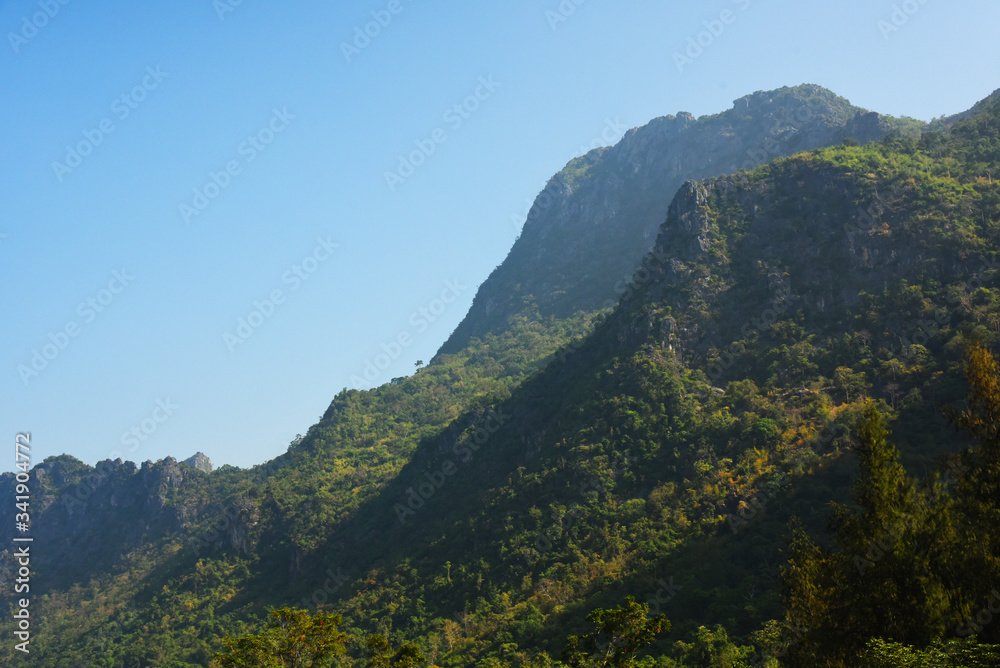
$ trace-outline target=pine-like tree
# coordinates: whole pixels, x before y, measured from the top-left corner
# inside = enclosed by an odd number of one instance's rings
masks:
[[[936,538],[928,529],[932,517],[940,510],[938,497],[918,490],[899,462],[897,449],[888,441],[889,433],[884,417],[873,402],[868,404],[856,427],[858,443],[856,447],[860,468],[854,488],[852,507],[835,504],[829,527],[836,550],[831,552],[816,546],[800,527],[794,527],[790,561],[783,572],[787,632],[796,636],[789,644],[788,655],[791,665],[847,666],[872,636],[920,646],[945,633],[949,595],[927,556]]]
[[[988,609],[1000,605],[1000,366],[992,353],[978,342],[967,347],[965,373],[969,387],[965,410],[951,414],[953,424],[971,437],[973,444],[962,456],[953,477],[957,480],[955,495],[957,509],[962,521],[957,523],[961,551],[955,564],[961,589],[958,632],[961,636],[976,633],[982,641],[1000,644],[1000,619],[991,619],[999,616]]]

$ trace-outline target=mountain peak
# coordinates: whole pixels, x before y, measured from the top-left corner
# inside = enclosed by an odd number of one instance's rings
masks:
[[[214,467],[212,461],[203,453],[199,451],[194,455],[187,459],[183,460],[183,463],[206,473],[211,473]]]
[[[577,158],[551,179],[530,208],[520,234],[508,256],[479,289],[468,315],[441,348],[439,354],[458,353],[475,337],[503,333],[516,318],[525,317],[533,321],[570,317],[579,312],[591,312],[616,303],[639,263],[653,247],[674,193],[688,179],[700,180],[758,166],[780,157],[836,144],[849,137],[861,143],[879,139],[894,128],[892,120],[856,106],[819,85],[805,84],[758,92],[737,99],[732,109],[697,119],[687,112],[656,118],[645,125],[628,131],[616,145]]]

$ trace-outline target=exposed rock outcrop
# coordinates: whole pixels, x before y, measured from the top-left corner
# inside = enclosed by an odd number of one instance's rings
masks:
[[[732,110],[698,119],[686,112],[655,119],[642,127],[629,130],[614,147],[596,149],[572,161],[549,181],[530,209],[522,231],[505,261],[481,286],[467,316],[440,350],[440,355],[460,351],[471,338],[505,331],[512,318],[537,311],[540,316],[566,317],[579,310],[593,311],[615,303],[644,255],[651,250],[674,193],[686,180],[707,178],[761,165],[776,158],[838,143],[849,137],[863,143],[881,138],[894,128],[892,120],[859,108],[819,86],[807,85],[748,95],[735,101]]]
[[[213,464],[210,458],[201,452],[196,452],[198,453],[181,462],[206,473],[211,473],[213,469]]]

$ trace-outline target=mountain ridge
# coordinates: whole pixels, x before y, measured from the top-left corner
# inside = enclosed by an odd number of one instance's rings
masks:
[[[990,103],[952,125],[948,134],[896,135],[862,146],[857,139],[723,176],[686,181],[660,198],[668,202],[649,246],[657,262],[635,262],[612,310],[601,314],[578,341],[541,332],[559,320],[533,323],[517,312],[514,332],[488,333],[412,376],[367,392],[341,392],[321,420],[274,462],[248,471],[222,467],[209,475],[168,459],[142,465],[112,462],[101,473],[69,457],[52,458],[31,469],[43,536],[37,581],[51,586],[36,612],[40,630],[61,646],[43,649],[42,667],[103,658],[131,665],[203,665],[221,635],[259,627],[266,607],[292,604],[337,611],[348,619],[353,649],[374,631],[419,643],[436,666],[535,666],[532,651],[557,652],[568,633],[581,632],[587,612],[631,595],[656,600],[661,581],[679,585],[667,611],[679,636],[698,643],[699,625],[719,624],[762,649],[751,633],[781,614],[777,556],[793,509],[811,528],[823,525],[826,501],[845,499],[852,475],[850,428],[866,397],[900,417],[898,434],[907,464],[925,468],[960,445],[931,405],[961,397],[959,367],[963,337],[1000,341],[1000,288],[980,267],[1000,257],[1000,189],[990,175],[1000,153],[1000,104]],[[591,157],[569,186],[579,188],[601,164]],[[655,646],[664,656],[671,651],[676,635]],[[88,549],[87,530],[106,541]]]
[[[915,127],[851,105],[848,101],[817,85],[803,85],[753,93],[735,100],[730,110],[697,118],[686,112],[656,118],[639,128],[630,129],[615,146],[597,149],[572,160],[548,182],[530,209],[523,230],[505,260],[478,289],[469,313],[439,350],[438,356],[456,352],[472,338],[504,331],[509,320],[523,314],[528,318],[569,317],[576,311],[595,311],[612,306],[621,294],[620,286],[651,248],[670,201],[662,193],[675,191],[685,180],[709,177],[755,166],[780,156],[836,143],[850,137],[862,143],[880,138],[894,128]]]

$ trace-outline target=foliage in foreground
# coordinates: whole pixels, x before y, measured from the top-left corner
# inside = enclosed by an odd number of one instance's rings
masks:
[[[1000,643],[1000,624],[991,624],[995,609],[1000,612],[1000,525],[997,521],[1000,508],[1000,369],[991,351],[973,343],[967,353],[968,409],[951,414],[954,423],[971,437],[974,446],[949,459],[944,475],[936,474],[919,484],[899,465],[897,449],[891,444],[885,418],[871,403],[857,425],[860,472],[855,482],[852,507],[834,504],[830,526],[835,550],[817,545],[801,526],[794,526],[790,561],[783,571],[786,629],[796,631],[798,638],[787,647],[787,664],[794,666],[852,666],[860,654],[874,666],[897,660],[908,666],[911,654],[934,662],[920,665],[979,665],[998,650],[995,646],[967,647],[950,643],[949,648],[965,648],[959,657],[939,648],[922,653],[905,647],[925,647],[951,638],[975,635],[986,643]]]
[[[271,610],[272,626],[261,634],[248,634],[237,638],[227,637],[224,641],[225,651],[214,654],[215,668],[317,668],[330,665],[333,657],[344,654],[347,636],[338,629],[343,619],[338,615],[312,614],[302,609],[283,608]],[[546,657],[540,657],[538,665],[567,668],[635,668],[651,664],[637,661],[637,655],[661,633],[669,631],[670,625],[663,615],[649,616],[647,605],[637,603],[630,596],[623,605],[611,610],[596,609],[586,617],[594,629],[582,637],[570,636],[564,651],[564,663],[553,663]],[[384,636],[377,634],[367,638],[365,645],[368,656],[365,668],[417,668],[426,665],[427,660],[418,646],[406,642],[393,654],[389,641]]]
[[[271,624],[267,630],[257,634],[248,634],[236,639],[226,638],[223,642],[225,649],[213,656],[218,668],[317,668],[328,665],[332,657],[345,653],[347,635],[338,630],[343,619],[338,615],[319,613],[312,615],[305,609],[280,608],[270,611]]]

